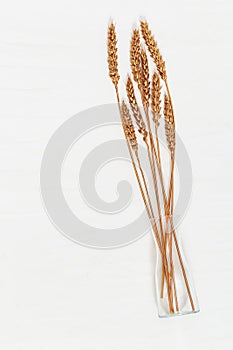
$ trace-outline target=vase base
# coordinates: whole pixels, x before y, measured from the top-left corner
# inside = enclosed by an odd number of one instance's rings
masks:
[[[177,312],[166,314],[160,314],[158,315],[160,319],[161,318],[167,318],[179,316],[189,315],[191,314],[195,314],[201,311],[199,310],[201,309],[196,309],[198,310],[190,311],[183,311]]]

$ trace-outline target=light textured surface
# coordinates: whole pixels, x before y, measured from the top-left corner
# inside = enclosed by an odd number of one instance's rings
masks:
[[[233,321],[233,257],[232,176],[233,120],[231,107],[233,80],[232,2],[228,0],[129,1],[125,2],[60,0],[22,1],[10,0],[2,3],[0,14],[0,160],[0,347],[5,350],[98,349],[104,350],[127,349],[231,349],[233,345],[232,325]],[[49,138],[59,125],[71,116],[85,108],[114,101],[113,89],[107,75],[106,50],[106,30],[110,15],[117,21],[121,53],[128,49],[130,25],[141,14],[146,16],[157,35],[163,55],[167,62],[168,75],[175,104],[178,130],[186,145],[193,165],[194,185],[192,202],[182,227],[184,245],[192,270],[201,307],[201,314],[166,320],[158,319],[154,297],[153,274],[155,256],[152,241],[149,235],[132,245],[118,250],[104,252],[83,248],[61,236],[52,225],[43,210],[39,190],[39,173],[41,157]],[[128,61],[121,55],[121,70],[126,74]]]

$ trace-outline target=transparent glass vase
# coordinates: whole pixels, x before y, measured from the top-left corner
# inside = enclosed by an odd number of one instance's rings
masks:
[[[161,236],[161,248],[155,238],[155,244],[157,252],[155,271],[156,298],[158,307],[158,313],[159,317],[169,317],[196,313],[200,311],[197,297],[190,271],[182,249],[180,236],[174,227],[173,222],[173,217],[170,216],[163,219],[163,235]],[[152,229],[154,226],[154,221],[152,224]],[[158,222],[156,227],[159,227]]]

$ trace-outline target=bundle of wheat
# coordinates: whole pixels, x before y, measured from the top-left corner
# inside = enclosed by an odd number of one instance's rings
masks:
[[[147,214],[152,226],[153,233],[161,258],[161,269],[160,298],[165,299],[169,314],[181,314],[183,310],[179,302],[179,294],[177,288],[177,275],[181,272],[191,312],[197,311],[198,306],[194,304],[193,298],[187,273],[178,242],[173,222],[174,208],[174,173],[176,141],[174,111],[168,84],[165,63],[155,40],[146,21],[140,21],[141,36],[139,28],[133,30],[130,46],[130,62],[132,79],[129,74],[126,83],[126,92],[130,108],[129,109],[124,99],[121,103],[118,87],[120,76],[118,71],[117,52],[117,39],[115,29],[115,25],[111,23],[108,30],[108,55],[109,75],[115,88],[121,120],[128,148]],[[148,186],[140,160],[139,150],[133,118],[139,132],[142,136],[147,149],[148,159],[152,177],[155,196],[155,201],[151,199],[152,194],[148,190]],[[170,156],[170,180],[167,190],[164,181],[163,167],[160,150],[160,142],[158,137],[159,119],[164,116],[164,130],[167,142],[167,146]],[[133,81],[135,82],[143,107],[141,110],[137,100]],[[146,48],[154,65],[152,75],[150,71]],[[154,121],[155,135],[152,130],[151,121]],[[161,92],[162,88],[165,92],[163,97]],[[164,108],[160,108],[163,102]],[[176,260],[173,259],[176,252]],[[174,270],[179,270],[177,274]]]

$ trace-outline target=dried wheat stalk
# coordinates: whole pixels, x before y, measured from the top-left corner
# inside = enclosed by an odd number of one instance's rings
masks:
[[[133,77],[138,86],[144,108],[145,113],[146,117],[147,125],[150,137],[150,148],[148,143],[146,139],[147,133],[143,119],[137,104],[133,86],[131,79],[127,79],[126,89],[131,108],[138,127],[141,133],[143,133],[147,148],[153,180],[155,193],[156,197],[156,201],[159,213],[159,219],[161,240],[163,241],[163,230],[161,210],[160,203],[158,187],[156,175],[154,159],[154,154],[156,157],[156,151],[151,130],[149,117],[149,113],[148,109],[150,104],[150,90],[149,71],[149,67],[146,52],[140,45],[140,35],[138,30],[134,30],[131,40],[130,51],[130,57],[131,69]],[[169,295],[171,311],[173,308],[171,299],[171,295]],[[162,246],[164,244],[161,242]],[[170,290],[170,287],[167,288]]]
[[[149,27],[147,22],[143,21],[140,22],[142,36],[147,46],[148,50],[150,53],[151,57],[153,60],[162,79],[165,80],[167,79],[165,63],[159,50],[157,43],[154,38]]]
[[[164,247],[164,232],[162,218],[162,211],[160,201],[159,189],[158,184],[156,172],[155,161],[158,165],[158,157],[155,145],[151,128],[149,112],[150,100],[150,78],[148,61],[146,51],[141,46],[141,52],[140,57],[141,63],[140,86],[140,91],[146,119],[149,135],[150,145],[150,149],[147,143],[148,156],[151,169],[154,187],[154,190],[156,198],[156,202],[158,211],[159,221],[160,235],[162,244]],[[169,292],[170,290],[169,281],[167,281]],[[171,302],[172,305],[172,299]]]
[[[172,236],[169,229],[169,221],[168,217],[173,214],[173,191],[174,185],[173,187],[174,177],[174,162],[175,140],[175,126],[174,119],[172,111],[172,108],[169,97],[165,93],[164,100],[164,109],[165,131],[167,143],[167,146],[170,152],[171,158],[171,170],[169,187],[168,194],[165,211],[166,219],[165,249],[167,249],[167,245],[168,245],[170,260],[170,269],[173,276],[174,274],[174,267],[172,257]],[[163,297],[164,279],[164,274],[162,271],[162,280],[161,297]],[[174,294],[177,307],[178,303],[176,293],[176,287],[174,282]]]
[[[136,135],[133,124],[130,114],[130,112],[124,100],[123,99],[121,108],[122,110],[122,115],[124,123],[124,125],[126,136],[129,140],[131,146],[135,153],[136,152],[138,151],[138,144],[137,140]]]
[[[118,64],[117,57],[118,59],[117,52],[117,41],[115,27],[114,23],[112,23],[109,25],[108,32],[108,59],[109,75],[116,89],[120,78],[118,71]]]
[[[130,112],[124,100],[123,99],[122,106],[122,117],[124,125],[122,126],[125,128],[125,132],[126,136],[129,140],[129,142],[135,154],[136,159],[139,167],[143,183],[150,211],[151,218],[155,221],[153,208],[150,197],[147,184],[142,166],[141,165],[140,159],[138,153],[138,145],[135,131]]]
[[[160,77],[164,80],[167,91],[166,101],[166,105],[167,111],[169,115],[165,118],[165,130],[168,143],[169,151],[170,149],[171,154],[174,154],[175,148],[175,134],[174,113],[170,93],[167,81],[167,77],[165,63],[160,52],[158,48],[157,42],[156,42],[146,21],[141,21],[140,23],[142,36],[146,44],[152,58],[157,68]],[[172,183],[168,192],[173,191]],[[154,79],[156,79],[156,76],[154,76]]]
[[[170,100],[166,94],[165,93],[164,102],[164,112],[165,126],[165,130],[167,142],[168,149],[169,149],[172,155],[174,155],[175,149],[175,126],[173,114],[171,105]]]
[[[155,72],[153,75],[152,79],[151,98],[151,108],[153,116],[153,120],[158,128],[159,125],[159,120],[161,117],[161,91],[162,85],[161,87],[159,75]]]
[[[147,109],[149,108],[150,100],[150,89],[149,72],[149,68],[147,56],[146,52],[142,47],[140,56],[141,64],[140,80],[141,84],[141,94],[143,106]]]
[[[140,23],[142,36],[146,44],[151,57],[153,60],[157,68],[159,74],[162,80],[164,80],[167,91],[168,96],[170,100],[171,108],[174,119],[174,113],[172,103],[172,101],[169,89],[167,80],[167,76],[165,62],[162,57],[162,56],[158,47],[158,45],[154,38],[147,22],[145,21],[141,21]]]
[[[146,143],[146,144],[148,151],[148,155],[150,151],[149,146],[147,141],[147,137],[148,133],[146,129],[146,125],[145,124],[137,102],[135,94],[133,85],[132,80],[128,77],[126,85],[126,90],[128,98],[131,108],[133,114],[137,125],[138,127],[138,131],[143,135],[143,139]],[[144,79],[142,80],[146,82],[146,86],[148,86],[149,82],[149,76],[148,76]],[[148,74],[148,67],[147,60],[145,57],[145,65],[143,65],[147,67],[147,76]],[[153,167],[152,157],[150,153],[151,165]],[[144,97],[144,92],[142,88],[142,93]],[[139,85],[142,86],[142,85],[143,84]]]
[[[131,69],[134,81],[138,84],[138,87],[140,91],[140,82],[141,66],[140,51],[141,53],[140,44],[140,35],[139,30],[135,29],[133,32],[131,39],[130,48],[130,59]]]
[[[149,68],[148,61],[146,52],[142,46],[140,46],[140,38],[139,31],[135,30],[132,36],[130,49],[131,67],[132,72],[134,79],[137,83],[141,98],[144,108],[147,125],[149,134],[150,146],[144,136],[144,140],[146,143],[147,149],[152,175],[154,185],[154,189],[156,197],[156,202],[159,214],[159,220],[161,243],[164,247],[164,236],[162,220],[162,215],[160,203],[159,193],[156,173],[154,157],[156,158],[156,163],[158,163],[157,155],[152,133],[150,123],[149,113],[150,97],[150,91]],[[126,88],[128,97],[135,119],[140,131],[145,129],[145,125],[143,121],[143,128],[141,125],[143,120],[139,109],[137,105],[134,91],[132,81],[128,79]],[[163,187],[164,194],[165,192]]]
[[[160,150],[160,146],[158,134],[159,120],[161,117],[161,91],[162,85],[161,87],[159,75],[155,71],[152,77],[151,90],[151,109],[153,118],[152,118],[155,124],[156,145],[157,149],[157,153],[155,156],[157,167],[158,169],[160,182],[162,190],[164,205],[166,208],[167,204],[166,192],[165,189],[163,175],[161,159]]]
[[[129,135],[127,130],[126,132],[125,124],[124,119],[125,121],[125,114],[123,117],[122,109],[120,103],[118,88],[118,84],[120,77],[118,72],[117,51],[117,41],[115,29],[115,24],[111,23],[108,29],[108,61],[109,75],[115,88],[117,99],[119,111],[127,145],[136,177],[146,210],[148,217],[152,225],[152,227],[159,249],[163,256],[163,249],[160,240],[158,229],[155,221],[150,209],[150,204],[146,198],[145,191],[148,193],[148,189],[143,188],[136,166],[133,154],[131,149],[131,145],[128,137]],[[166,279],[168,279],[167,273],[165,271]],[[139,163],[140,170],[142,169]],[[138,155],[137,158],[139,160]],[[145,182],[145,176],[144,179]],[[136,153],[137,155],[137,150]]]
[[[137,102],[136,98],[132,81],[130,77],[128,77],[126,85],[126,90],[127,94],[131,109],[137,125],[138,127],[138,132],[142,134],[144,139],[146,139],[148,134],[146,128],[142,115]]]
[[[150,149],[147,138],[148,133],[146,129],[146,126],[143,119],[140,109],[139,109],[135,94],[133,85],[132,80],[128,77],[126,85],[126,90],[128,98],[134,118],[138,127],[138,131],[143,135],[143,139],[145,143],[147,148],[148,156],[150,159],[150,163],[152,167],[152,163]],[[150,193],[147,193],[148,195],[148,200],[150,204],[151,202],[149,194]],[[152,215],[154,218],[153,210],[152,208]],[[145,181],[144,174],[143,177],[144,183]],[[138,163],[140,163],[139,157],[138,159]],[[147,188],[146,183],[145,186]]]

